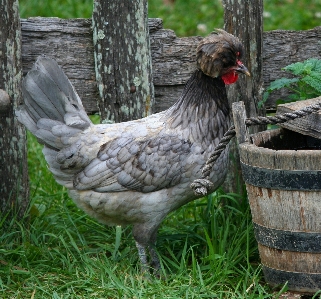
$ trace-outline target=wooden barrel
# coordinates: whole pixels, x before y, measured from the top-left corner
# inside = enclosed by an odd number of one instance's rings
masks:
[[[253,220],[255,234],[258,244],[261,261],[266,282],[273,286],[278,286],[288,282],[289,290],[311,294],[321,289],[321,149],[321,140],[306,136],[284,129],[265,131],[251,136],[251,144],[244,143],[240,145],[240,157],[243,176],[246,184]]]

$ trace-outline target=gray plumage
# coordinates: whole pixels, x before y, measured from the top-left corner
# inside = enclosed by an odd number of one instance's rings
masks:
[[[154,249],[158,227],[167,214],[190,201],[197,198],[189,187],[193,180],[200,177],[202,167],[229,126],[229,112],[224,83],[219,75],[231,68],[235,73],[237,65],[235,52],[230,61],[220,62],[210,62],[215,64],[215,78],[205,75],[202,71],[202,57],[208,62],[214,59],[220,59],[221,55],[212,55],[211,50],[223,52],[219,45],[223,44],[227,50],[241,52],[239,40],[223,31],[211,34],[215,37],[202,43],[198,49],[198,65],[200,69],[196,70],[186,85],[183,93],[175,105],[163,112],[141,119],[122,123],[93,125],[86,113],[79,97],[68,79],[55,61],[43,56],[39,58],[24,80],[23,85],[24,104],[16,112],[19,121],[25,125],[38,139],[44,146],[43,152],[50,169],[58,183],[68,188],[70,196],[80,208],[101,222],[110,225],[133,225],[133,231],[143,268],[147,269],[146,247],[150,252],[150,265],[157,270],[160,264]],[[222,183],[227,169],[227,152],[225,151],[218,160],[209,178],[213,183],[213,190]],[[221,43],[211,47],[208,42]],[[212,69],[206,64],[206,70]]]

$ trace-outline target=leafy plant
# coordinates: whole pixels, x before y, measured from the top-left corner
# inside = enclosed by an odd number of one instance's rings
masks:
[[[302,100],[313,98],[321,95],[321,60],[313,58],[301,62],[293,63],[281,69],[292,74],[292,78],[281,78],[273,81],[263,94],[263,98],[261,102],[259,102],[259,107],[262,107],[267,100],[270,94],[274,91],[283,88],[290,90],[290,93],[287,98],[277,100],[277,104]]]

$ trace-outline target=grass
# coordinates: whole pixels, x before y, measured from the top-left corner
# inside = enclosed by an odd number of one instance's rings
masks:
[[[277,298],[276,294],[263,282],[256,244],[253,233],[249,208],[246,199],[241,201],[239,196],[218,191],[207,198],[193,202],[183,207],[168,217],[161,227],[158,240],[158,249],[162,265],[162,281],[152,277],[147,281],[141,274],[137,254],[130,227],[106,227],[87,216],[75,206],[69,198],[65,189],[55,183],[43,160],[39,160],[41,147],[33,136],[29,135],[29,166],[31,182],[30,222],[25,222],[15,219],[8,224],[1,227],[0,242],[0,298],[254,298]]]
[[[31,201],[29,211],[29,221],[14,219],[8,223],[0,221],[0,298],[98,298],[278,298],[279,293],[265,284],[262,276],[256,242],[254,238],[249,208],[246,197],[241,198],[234,194],[225,194],[219,191],[208,197],[191,203],[168,216],[159,230],[158,251],[161,259],[163,280],[152,278],[144,279],[140,273],[136,250],[130,228],[106,227],[87,216],[74,205],[67,195],[67,191],[56,183],[47,169],[45,161],[41,158],[41,147],[30,134],[28,138],[29,154],[29,167],[31,186]],[[172,28],[179,36],[198,35],[205,35],[214,28],[223,26],[223,10],[220,1],[206,0],[176,0],[175,6],[164,6],[162,0],[150,0],[149,5],[150,17],[163,17],[165,28]],[[320,24],[321,5],[319,1],[271,0],[264,1],[265,17],[264,22],[266,30],[279,29],[308,29]],[[64,18],[84,17],[89,19],[92,9],[92,1],[58,0],[51,1],[21,0],[20,5],[22,17],[37,16],[56,16]],[[306,5],[310,9],[303,9]]]

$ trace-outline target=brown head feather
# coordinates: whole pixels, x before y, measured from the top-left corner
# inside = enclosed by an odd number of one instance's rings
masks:
[[[232,35],[221,29],[218,29],[203,39],[199,44],[197,48],[197,67],[203,71],[207,75],[213,77],[217,77],[223,75],[229,68],[234,66],[237,64],[237,60],[241,58],[243,53],[243,47],[241,43],[238,38]]]

